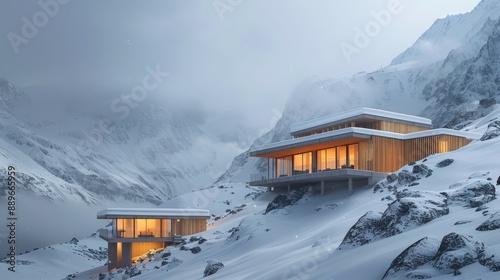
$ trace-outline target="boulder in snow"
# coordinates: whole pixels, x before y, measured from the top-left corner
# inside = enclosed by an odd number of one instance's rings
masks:
[[[350,229],[346,235],[338,248],[339,250],[361,246],[376,240],[380,239],[381,229],[382,227],[380,221],[381,213],[376,213],[369,211],[358,220]]]
[[[478,207],[494,199],[495,199],[495,186],[487,180],[481,179],[476,179],[478,180],[466,181],[449,186],[453,189],[446,192],[447,198],[448,196],[449,203],[464,204],[471,207]]]
[[[338,249],[357,247],[384,238],[395,235],[414,228],[449,213],[446,197],[436,192],[412,191],[406,191],[397,193],[396,200],[389,204],[387,208],[383,214],[370,212],[362,216],[349,230]]]
[[[273,210],[280,209],[282,209],[287,206],[292,205],[296,203],[302,198],[304,197],[309,188],[305,187],[299,189],[290,191],[286,196],[284,195],[279,195],[274,198],[268,205],[264,214],[266,214]]]
[[[430,237],[426,237],[421,239],[414,243],[406,249],[393,260],[389,268],[382,279],[400,278],[401,275],[414,270],[423,265],[433,260],[438,251],[441,239]]]
[[[487,130],[480,139],[482,141],[484,141],[492,139],[497,137],[500,136],[500,121],[498,120],[496,121],[494,121],[489,124]]]
[[[476,230],[481,231],[488,231],[493,230],[500,229],[500,211],[498,211],[490,216],[490,218],[488,219],[476,228]]]
[[[446,159],[444,160],[443,160],[436,164],[436,167],[441,168],[446,167],[450,165],[454,162],[454,159]]]
[[[396,181],[397,179],[398,181],[398,175],[396,173],[392,173],[388,175],[387,175],[386,179],[388,183],[391,183]]]
[[[204,271],[204,277],[214,274],[219,270],[224,267],[223,263],[217,260],[213,259],[212,259],[208,261]]]
[[[441,244],[436,255],[436,259],[433,265],[436,268],[442,270],[452,270],[456,272],[458,269],[471,264],[477,261],[479,256],[479,253],[484,250],[484,244],[476,240],[471,236],[467,235],[462,235],[455,233],[451,233],[443,237]]]
[[[201,252],[201,248],[198,246],[194,247],[189,250],[194,254],[198,254],[197,253]]]

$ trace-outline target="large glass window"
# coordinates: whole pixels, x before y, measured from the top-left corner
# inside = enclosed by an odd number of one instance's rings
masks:
[[[136,237],[160,237],[160,219],[136,219],[135,229]]]
[[[346,145],[334,147],[317,151],[317,170],[322,171],[334,169],[347,168],[359,168],[358,155],[358,143],[354,144]]]
[[[328,148],[330,149],[319,150],[317,154],[317,170],[320,171],[335,169],[336,169],[336,148]]]
[[[352,168],[359,168],[358,155],[358,144],[350,144],[352,145],[348,145],[348,150],[349,160],[348,165]]]
[[[294,155],[293,160],[293,175],[310,173],[312,172],[312,152],[309,152],[305,153]]]
[[[338,155],[337,160],[337,166],[340,168],[345,168],[348,166],[347,163],[347,147],[345,146],[339,146],[338,148],[337,146],[337,151]]]
[[[122,238],[130,238],[134,237],[134,220],[132,219],[117,219],[116,222],[116,232],[114,232],[114,236]]]
[[[280,177],[287,176],[291,176],[292,174],[292,156],[287,156],[289,157],[279,158],[277,160],[277,167],[276,165],[277,171],[277,176]]]

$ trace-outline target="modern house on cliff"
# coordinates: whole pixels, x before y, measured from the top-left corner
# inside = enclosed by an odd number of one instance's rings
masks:
[[[255,147],[250,152],[251,156],[267,159],[267,172],[259,174],[252,174],[249,184],[253,186],[276,187],[287,187],[302,186],[310,184],[319,186],[323,195],[327,183],[347,184],[351,193],[354,184],[359,185],[373,184],[385,177],[387,173],[395,171],[408,163],[422,159],[432,154],[453,151],[468,144],[478,136],[472,133],[441,128],[433,129],[431,120],[421,117],[368,108],[360,108],[308,121],[291,126],[290,132],[292,139]]]
[[[108,219],[112,220],[112,226],[111,230],[106,229],[100,229],[100,237],[108,242],[108,269],[125,267],[131,265],[134,260],[153,249],[162,249],[169,245],[178,242],[182,235],[190,235],[207,230],[207,220],[210,216],[208,210],[190,209],[145,208],[108,208],[97,213],[97,219]]]

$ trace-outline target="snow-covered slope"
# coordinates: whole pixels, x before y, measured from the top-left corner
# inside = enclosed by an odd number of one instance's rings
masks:
[[[152,256],[137,267],[135,279],[360,279],[397,279],[429,277],[436,279],[499,279],[500,272],[500,242],[498,235],[500,228],[500,200],[494,199],[500,189],[495,183],[500,174],[498,155],[500,151],[500,136],[483,141],[477,139],[469,145],[453,152],[430,156],[412,165],[405,166],[396,172],[396,179],[383,180],[375,187],[360,187],[350,196],[346,188],[329,189],[325,196],[320,196],[318,190],[308,189],[295,204],[264,214],[268,204],[277,194],[250,188],[241,183],[227,183],[180,196],[165,203],[169,207],[202,207],[210,210],[213,215],[206,232],[186,237],[186,244],[169,248]],[[481,133],[496,131],[500,134],[500,128],[490,124],[500,119],[499,109],[465,129]],[[360,222],[365,226],[354,238],[367,240],[352,247],[344,245]],[[119,279],[130,276],[131,270],[117,270],[102,279]],[[380,223],[363,222],[366,213],[373,213],[372,222],[379,211],[385,216]],[[224,264],[212,275],[203,277],[209,262]],[[379,236],[372,234],[376,227],[387,227],[380,230],[390,234]],[[447,209],[437,216],[427,215],[438,208]],[[75,279],[88,279],[90,271],[83,277]],[[21,269],[30,267],[20,265]]]

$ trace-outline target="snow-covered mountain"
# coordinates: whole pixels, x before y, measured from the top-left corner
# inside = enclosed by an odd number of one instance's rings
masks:
[[[91,205],[105,201],[125,200],[150,203],[158,205],[166,199],[189,191],[207,186],[217,178],[226,167],[227,161],[241,150],[229,141],[223,142],[207,133],[181,115],[146,100],[123,120],[116,118],[109,108],[99,104],[104,109],[98,109],[93,113],[73,113],[70,105],[77,108],[83,105],[74,100],[65,104],[59,100],[57,105],[40,103],[43,97],[30,95],[7,81],[3,80],[0,86],[0,105],[2,109],[0,148],[4,164],[11,163],[18,169],[21,182],[19,191],[28,192],[54,200],[83,202]]]
[[[493,0],[482,0],[473,11],[465,14],[451,15],[437,21],[409,48],[394,59],[390,65],[374,72],[357,74],[351,77],[340,79],[321,80],[314,77],[308,78],[296,87],[289,98],[281,118],[273,129],[266,135],[256,140],[255,146],[290,138],[288,127],[292,124],[359,107],[371,107],[393,111],[418,115],[431,118],[435,127],[462,128],[472,121],[484,116],[498,108],[497,102],[500,98],[499,54],[500,46],[500,2]],[[242,171],[259,174],[265,162],[250,158],[247,151],[235,159],[230,169],[222,176],[221,180],[242,180]]]
[[[74,236],[78,238],[88,234],[88,227],[94,229],[98,224],[93,213],[100,207],[141,205],[146,206],[159,205],[169,198],[198,189],[210,186],[227,168],[228,162],[243,150],[238,144],[230,141],[224,141],[201,128],[180,113],[166,108],[152,97],[143,101],[135,108],[131,108],[128,117],[121,119],[116,117],[109,105],[115,96],[111,94],[76,93],[37,89],[25,90],[5,80],[0,80],[0,163],[3,169],[12,164],[16,169],[18,213],[24,217],[18,228],[18,236],[22,241],[18,249],[22,251],[68,239]],[[0,188],[0,211],[3,215],[7,209],[6,188]],[[53,234],[53,228],[45,226],[56,220],[66,228]],[[0,243],[5,243],[7,235],[6,227],[0,229]],[[0,179],[1,184],[6,187],[6,172],[1,172]],[[37,206],[45,210],[35,215]],[[7,247],[1,246],[0,253],[4,253]],[[69,207],[65,215],[59,211]],[[41,227],[34,231],[34,225]]]
[[[79,254],[72,258],[84,258],[88,252],[99,252],[103,243],[96,243],[94,237],[80,240],[78,244],[50,246],[19,256],[18,273],[14,279],[27,279],[37,271],[43,280],[52,278],[43,276],[51,273],[59,279],[67,275],[72,279],[88,279],[93,276],[102,279],[127,279],[133,275],[135,279],[349,279],[357,280],[376,279],[498,279],[500,272],[500,246],[498,235],[500,228],[500,200],[496,199],[500,189],[496,182],[500,173],[497,156],[500,152],[500,108],[488,115],[475,121],[465,128],[485,135],[467,146],[452,152],[435,155],[403,167],[385,180],[379,182],[375,188],[367,186],[358,188],[350,196],[346,187],[336,187],[321,197],[318,191],[307,187],[287,194],[294,202],[286,205],[278,203],[277,194],[249,187],[240,182],[231,182],[179,196],[166,202],[163,207],[201,207],[210,210],[209,231],[185,237],[185,244],[169,247],[159,252],[152,252],[133,268],[115,270],[109,273],[105,271],[104,262],[82,261],[80,267],[60,266],[60,270],[53,268],[63,262],[68,251],[79,250]],[[46,261],[38,261],[39,255],[51,259],[55,266]],[[90,246],[83,251],[78,245]],[[5,269],[6,264],[0,264],[0,269]]]

